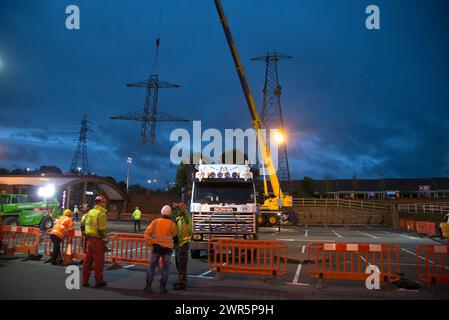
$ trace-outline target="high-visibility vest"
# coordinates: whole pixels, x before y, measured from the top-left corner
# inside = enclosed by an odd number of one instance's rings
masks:
[[[135,210],[132,215],[132,218],[135,220],[140,220],[141,218],[142,213],[141,212],[140,210]]]
[[[177,235],[176,224],[169,218],[158,218],[151,223],[147,228],[144,233],[144,238],[148,241],[150,245],[157,244],[162,247],[169,248],[174,248],[173,237]]]
[[[73,229],[73,222],[71,218],[66,216],[63,216],[56,220],[56,221],[55,225],[52,230],[50,234],[58,236],[61,240],[69,234],[67,233]]]
[[[107,218],[106,214],[107,210],[99,205],[97,205],[87,213],[84,221],[85,227],[85,235],[88,237],[102,238],[103,240],[107,240],[107,236],[106,232],[107,224],[106,225]]]
[[[179,246],[181,246],[185,244],[191,240],[192,232],[192,227],[190,214],[185,208],[184,211],[176,218],[177,232],[179,244]]]

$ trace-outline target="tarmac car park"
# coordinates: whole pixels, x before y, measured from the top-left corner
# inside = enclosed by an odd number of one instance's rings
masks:
[[[204,300],[223,299],[278,299],[282,300],[293,299],[385,299],[449,299],[449,290],[447,285],[432,286],[421,281],[417,282],[417,261],[425,258],[416,254],[416,246],[428,244],[447,245],[448,242],[439,238],[425,238],[400,230],[385,226],[351,225],[303,225],[295,227],[283,227],[280,233],[277,228],[260,228],[259,233],[259,240],[277,240],[287,243],[288,262],[286,275],[275,279],[263,276],[234,274],[223,274],[220,280],[216,280],[216,272],[208,267],[208,256],[202,256],[199,260],[190,259],[188,267],[188,291],[170,291],[162,299],[200,299]],[[3,270],[0,274],[0,299],[89,299],[95,297],[95,299],[161,299],[159,294],[146,295],[142,291],[145,279],[145,267],[131,264],[125,265],[118,269],[109,270],[106,265],[105,278],[110,285],[105,289],[82,288],[78,290],[67,290],[65,284],[67,276],[64,268],[45,264],[41,261],[22,261],[18,259],[1,259],[0,264]],[[307,245],[316,242],[330,243],[373,244],[395,244],[399,246],[401,281],[393,285],[384,285],[378,290],[367,290],[364,282],[356,281],[328,280],[323,288],[317,288],[317,280],[308,275],[308,267],[314,263],[307,258]],[[130,232],[131,226],[125,222],[110,222],[110,228],[114,231]],[[175,282],[177,273],[173,259],[169,282]],[[42,244],[38,252],[44,254]],[[449,270],[446,262],[445,270]]]

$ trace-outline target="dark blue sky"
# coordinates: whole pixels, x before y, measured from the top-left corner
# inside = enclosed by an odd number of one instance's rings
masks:
[[[449,4],[446,0],[419,1],[407,0],[320,0],[222,0],[225,10],[257,103],[260,107],[264,67],[262,63],[250,61],[251,57],[273,50],[294,56],[294,60],[282,62],[280,69],[283,107],[289,139],[289,158],[293,178],[309,176],[322,179],[326,173],[335,178],[351,177],[355,170],[359,178],[440,176],[449,174],[449,22],[447,15]],[[104,0],[66,1],[1,0],[0,5],[0,168],[37,167],[42,164],[53,164],[67,170],[72,159],[82,116],[86,113],[92,124],[88,146],[91,171],[124,180],[127,155],[133,157],[132,182],[144,183],[150,178],[163,182],[174,177],[174,167],[169,160],[169,134],[176,126],[191,129],[191,124],[158,124],[155,145],[140,145],[140,123],[113,121],[108,117],[142,109],[145,90],[126,88],[124,84],[145,79],[151,71],[161,0],[108,1]],[[205,128],[249,128],[250,119],[213,1],[165,0],[162,28],[159,72],[161,79],[180,84],[181,88],[160,92],[159,111],[202,121]],[[365,8],[371,4],[379,5],[381,12],[381,31],[367,31],[365,27]],[[81,30],[70,31],[65,28],[65,7],[71,4],[79,5],[81,12]]]

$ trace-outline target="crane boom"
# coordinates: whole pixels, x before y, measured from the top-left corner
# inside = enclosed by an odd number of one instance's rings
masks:
[[[282,205],[291,206],[291,197],[283,195],[273,162],[271,156],[270,151],[267,147],[265,136],[260,134],[260,129],[264,129],[264,125],[260,120],[254,100],[242,64],[241,64],[237,48],[232,37],[231,31],[220,0],[214,0],[215,4],[227,41],[230,50],[232,55],[235,66],[241,85],[251,116],[253,126],[256,132],[259,148],[267,171],[275,198],[273,199],[269,199],[263,205],[272,209],[275,206],[279,206],[276,201],[280,199],[282,200]]]

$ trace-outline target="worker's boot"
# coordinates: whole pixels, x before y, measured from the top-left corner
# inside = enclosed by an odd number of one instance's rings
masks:
[[[166,283],[162,283],[161,281],[160,286],[160,294],[164,294],[168,293],[167,289],[166,288]]]
[[[144,293],[152,293],[152,288],[151,290],[152,284],[152,282],[147,282],[146,286],[143,290]]]

